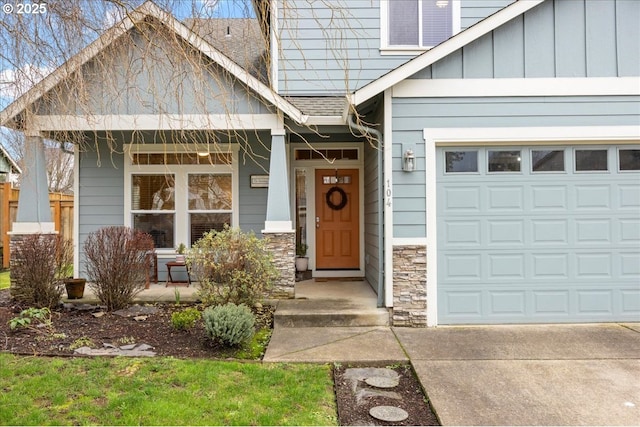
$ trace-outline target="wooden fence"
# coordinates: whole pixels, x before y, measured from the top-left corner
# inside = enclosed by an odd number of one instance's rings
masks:
[[[0,234],[2,237],[2,268],[8,268],[10,260],[10,249],[8,232],[12,230],[12,225],[15,220],[17,212],[19,194],[20,190],[12,188],[10,183],[3,183],[0,191]],[[55,224],[55,230],[62,235],[65,239],[73,240],[73,219],[74,199],[73,195],[69,195],[57,193],[50,193],[49,196],[52,219]]]

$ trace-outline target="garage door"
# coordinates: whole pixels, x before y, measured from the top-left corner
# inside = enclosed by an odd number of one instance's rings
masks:
[[[565,146],[559,147],[465,147],[437,148],[438,278],[438,323],[443,324],[468,323],[520,323],[621,321],[640,320],[640,146]]]

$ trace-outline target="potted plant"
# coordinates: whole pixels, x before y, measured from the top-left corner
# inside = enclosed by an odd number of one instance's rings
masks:
[[[184,243],[180,243],[176,250],[177,253],[176,258],[176,262],[185,262],[185,258],[186,246],[185,247]]]
[[[63,280],[67,293],[68,299],[79,299],[83,298],[84,290],[86,282],[86,278],[78,278],[68,277]]]
[[[296,244],[296,252],[295,267],[298,272],[302,272],[307,271],[308,267],[308,257],[306,257],[306,253],[308,248],[307,244],[301,242]]]

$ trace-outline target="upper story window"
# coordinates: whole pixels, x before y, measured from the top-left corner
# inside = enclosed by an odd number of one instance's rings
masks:
[[[388,0],[381,2],[383,22],[382,21],[383,48],[394,49],[421,49],[433,47],[446,40],[460,30],[459,0]]]

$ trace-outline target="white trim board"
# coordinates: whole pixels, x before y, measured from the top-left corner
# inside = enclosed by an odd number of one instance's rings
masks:
[[[640,139],[640,126],[585,126],[583,127],[522,127],[500,128],[427,128],[423,129],[423,137],[425,141],[426,170],[427,234],[427,326],[438,326],[438,258],[437,219],[437,202],[436,147],[444,145],[449,145],[453,143],[464,143],[468,145],[488,145],[503,141],[510,141],[512,146],[514,143],[531,145],[540,144],[549,144],[550,141],[558,143],[563,142],[568,145],[583,142],[597,141],[602,142],[606,141],[618,143],[631,142],[637,143]]]
[[[447,97],[486,97],[509,96],[595,96],[618,95],[640,95],[640,77],[622,77],[618,78],[515,78],[461,79],[410,79],[400,82],[392,88],[394,98]]]
[[[218,129],[223,130],[264,129],[277,129],[282,127],[279,118],[276,114],[164,114],[160,115],[148,114],[134,114],[130,115],[45,115],[32,116],[32,122],[39,130],[46,131],[86,130],[92,131],[111,130],[202,130]]]

